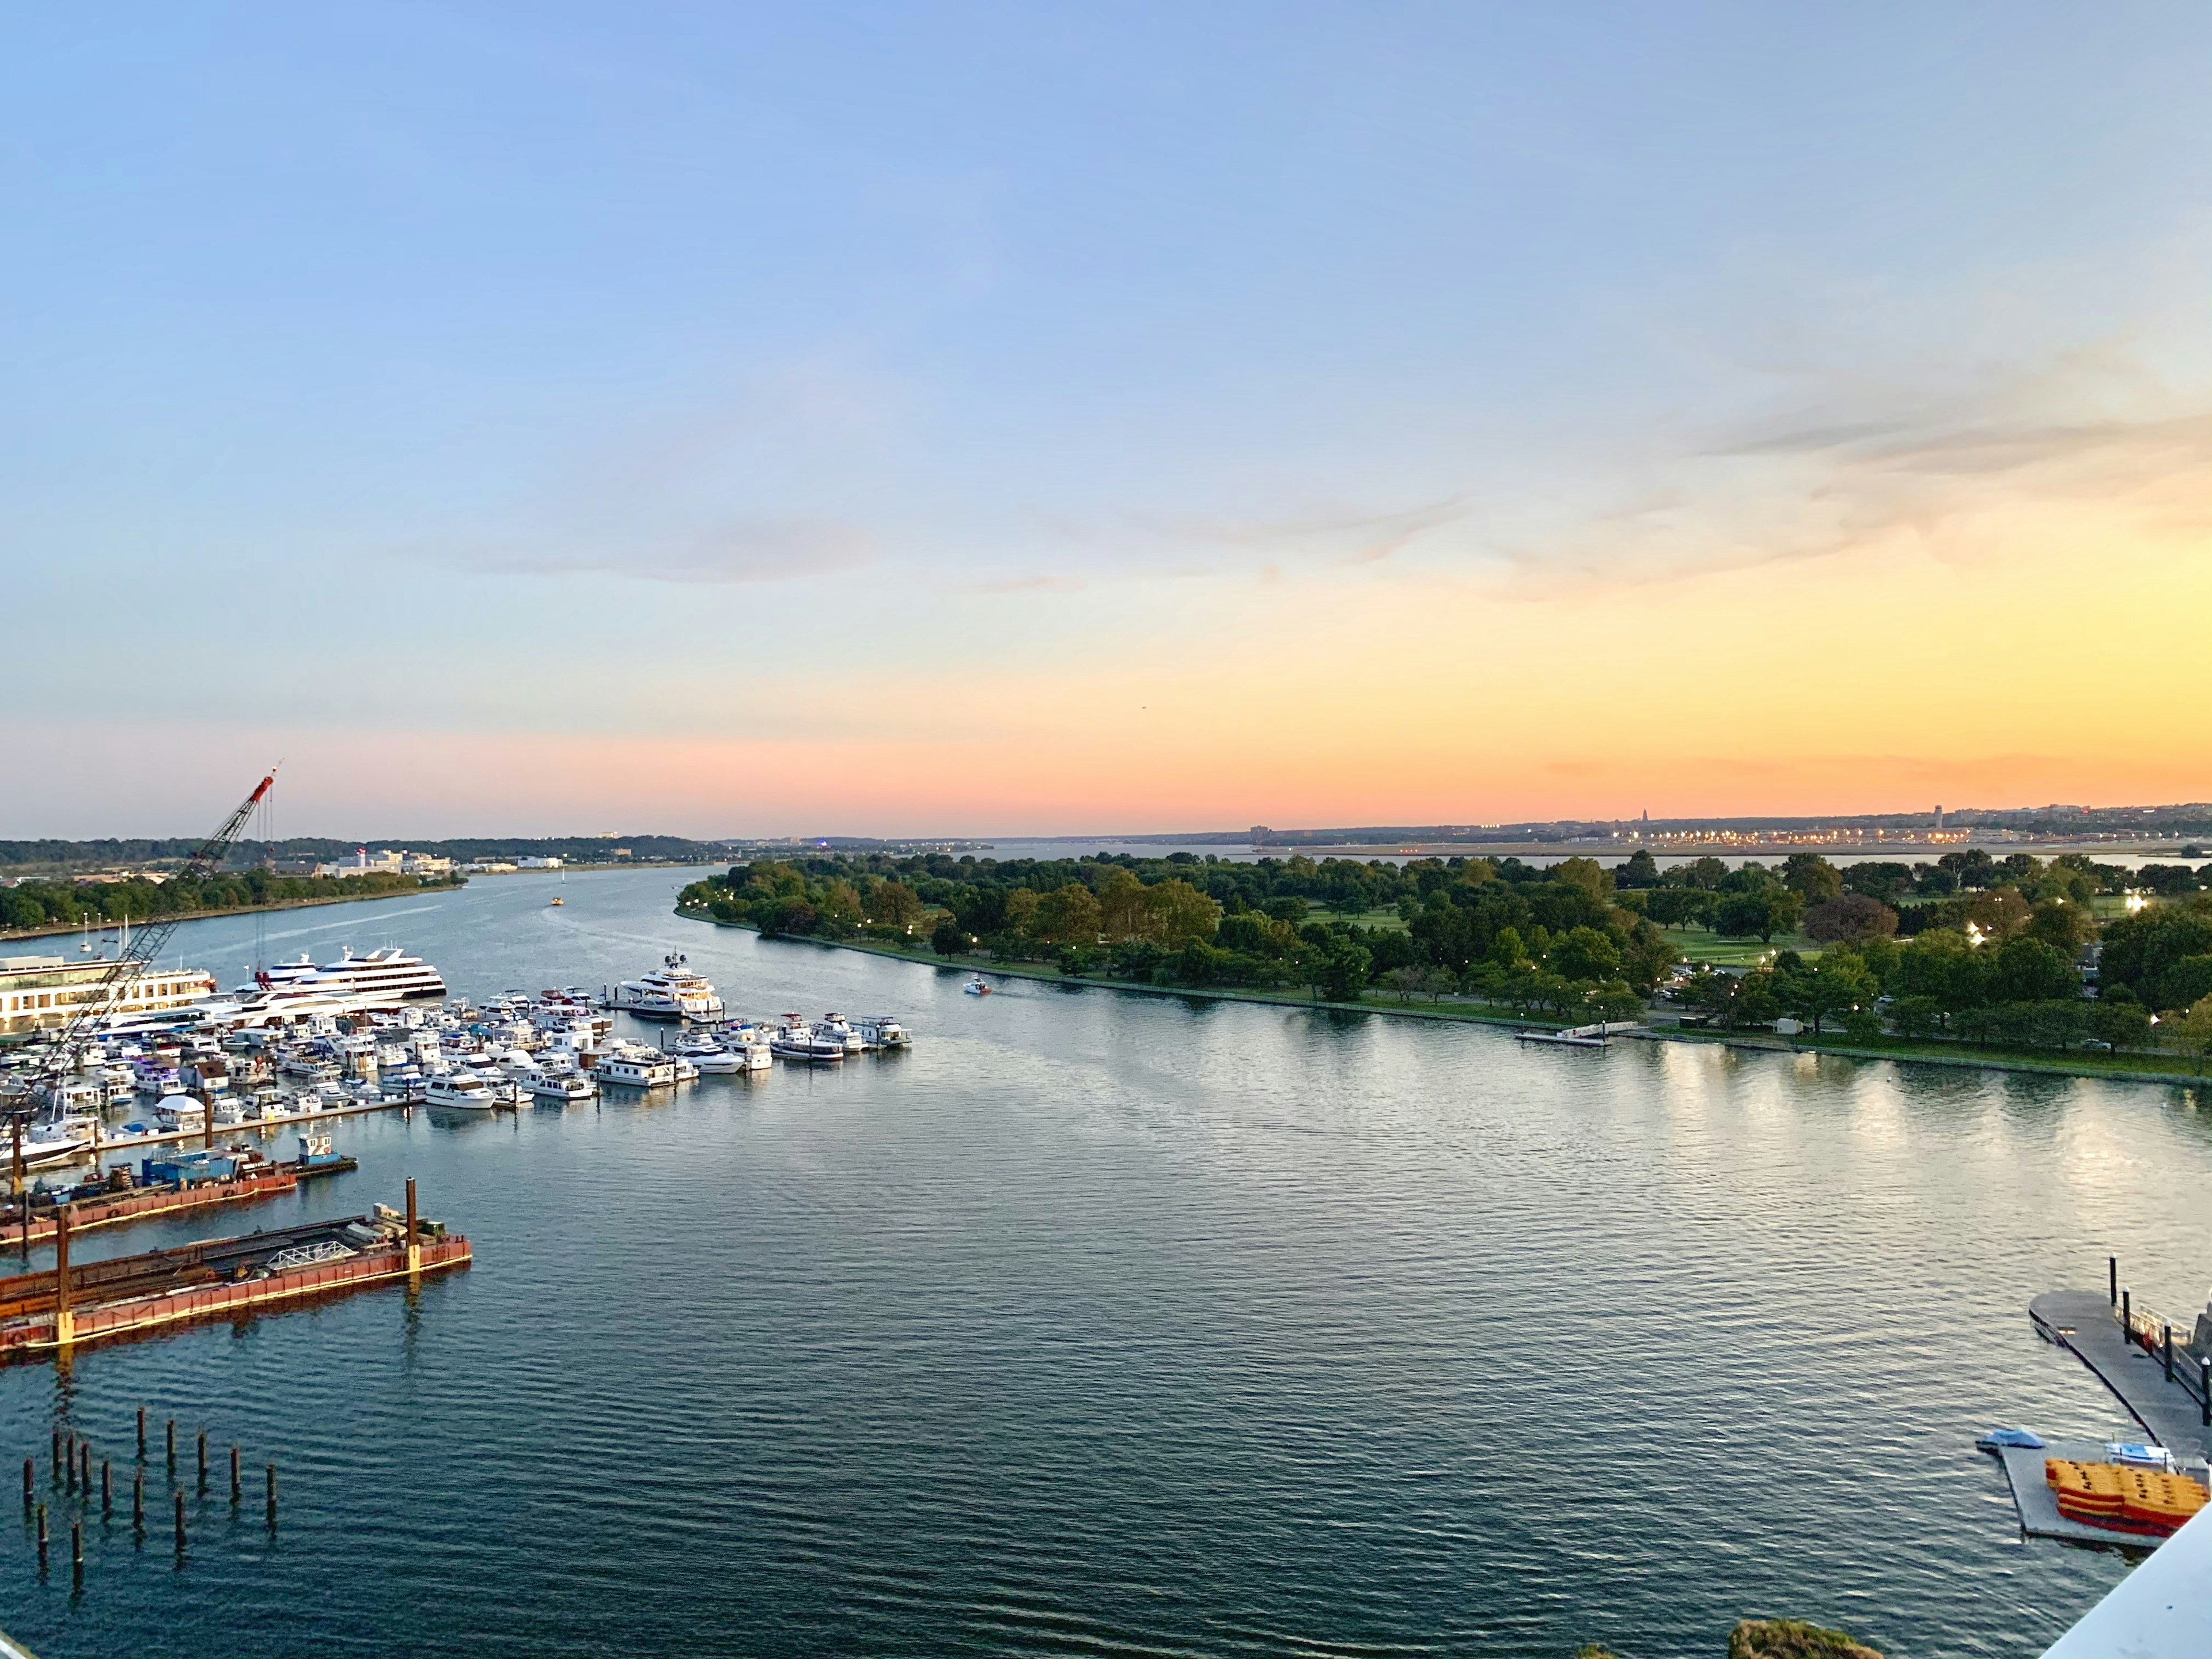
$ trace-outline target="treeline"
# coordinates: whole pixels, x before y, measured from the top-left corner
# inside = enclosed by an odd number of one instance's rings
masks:
[[[30,881],[0,890],[0,927],[10,930],[64,925],[118,923],[126,918],[134,922],[183,914],[254,908],[311,900],[371,897],[395,892],[463,884],[462,877],[429,878],[379,873],[339,878],[293,878],[254,870],[194,879],[85,884]]]
[[[1676,953],[1651,921],[1614,901],[1613,877],[1591,859],[1568,859],[1543,870],[1509,859],[1417,860],[1403,865],[1300,857],[1233,863],[1180,853],[1154,860],[1117,854],[1049,862],[924,856],[758,860],[684,890],[682,903],[724,921],[751,923],[765,933],[928,943],[943,956],[988,953],[994,960],[1055,963],[1064,973],[1177,987],[1310,988],[1328,1000],[1350,1000],[1377,980],[1406,996],[1463,991],[1565,1016],[1632,1012],[1666,975]],[[1360,920],[1376,909],[1395,909],[1398,925]]]
[[[1663,927],[1708,927],[1725,935],[1770,939],[1800,931],[1822,943],[1851,942],[1871,937],[1911,936],[1929,928],[1974,929],[1983,937],[2010,937],[2033,913],[2068,906],[2076,947],[2094,933],[2087,904],[2095,896],[2136,890],[2172,896],[2199,890],[2200,877],[2191,866],[2149,865],[2136,872],[2069,854],[2046,861],[2023,853],[1998,860],[1979,848],[1922,863],[1865,862],[1838,867],[1817,853],[1793,854],[1775,869],[1751,860],[1734,869],[1715,856],[1661,871],[1649,854],[1639,850],[1614,872],[1625,902]]]
[[[1820,1032],[1832,1023],[1857,1036],[1949,1037],[2008,1048],[2063,1049],[2094,1042],[2116,1049],[2165,1046],[2203,1059],[2212,1051],[2212,896],[2199,895],[2159,903],[2107,924],[2101,934],[2095,1000],[2084,999],[2080,945],[2094,929],[2081,903],[2052,896],[2029,906],[2015,889],[1994,890],[2013,902],[1979,908],[1972,930],[1934,926],[1905,940],[1875,935],[1807,957],[1785,951],[1771,963],[1740,976],[1702,971],[1680,989],[1680,1001],[1722,1027],[1763,1026],[1787,1016]]]

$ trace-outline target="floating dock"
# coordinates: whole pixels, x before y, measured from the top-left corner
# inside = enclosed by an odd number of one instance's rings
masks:
[[[2109,1461],[2108,1449],[2104,1443],[2051,1441],[2040,1449],[2006,1447],[1995,1450],[2002,1463],[2022,1529],[2029,1535],[2148,1553],[2165,1540],[2157,1535],[2094,1525],[2063,1516],[2046,1479],[2045,1461],[2051,1458],[2092,1463]]]
[[[2178,1344],[2169,1350],[2162,1340],[2153,1343],[2144,1327],[2147,1316],[2129,1310],[2134,1337],[2124,1328],[2120,1294],[2100,1300],[2093,1292],[2051,1291],[2033,1299],[2028,1312],[2038,1334],[2074,1353],[2094,1373],[2155,1441],[2183,1458],[2212,1455],[2212,1408],[2198,1391],[2205,1373],[2197,1358]]]
[[[468,1265],[472,1258],[468,1239],[415,1216],[411,1180],[406,1214],[380,1206],[369,1215],[339,1218],[72,1266],[68,1261],[68,1228],[57,1233],[57,1267],[0,1279],[0,1360],[33,1357],[167,1326],[234,1317],[252,1310]]]

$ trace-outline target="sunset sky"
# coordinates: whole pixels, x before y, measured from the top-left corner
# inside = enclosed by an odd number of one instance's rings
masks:
[[[371,6],[33,8],[11,23],[0,158],[0,570],[7,619],[0,835],[182,834],[207,827],[281,756],[281,833],[1011,834],[2212,799],[2206,638],[2212,607],[2212,11],[2200,6],[424,5]]]

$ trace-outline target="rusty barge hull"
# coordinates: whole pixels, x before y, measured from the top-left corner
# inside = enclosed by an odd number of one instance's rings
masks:
[[[112,1199],[77,1201],[67,1206],[71,1233],[143,1219],[195,1212],[295,1192],[301,1177],[296,1169],[279,1168],[233,1181],[201,1182],[183,1188],[166,1188],[139,1191]],[[42,1214],[34,1212],[27,1222],[16,1218],[0,1230],[0,1238],[27,1246],[52,1240],[58,1231],[57,1212],[50,1209]]]
[[[455,1235],[418,1246],[412,1264],[406,1248],[397,1244],[337,1261],[324,1262],[239,1282],[205,1284],[122,1301],[76,1303],[67,1315],[73,1328],[64,1336],[56,1311],[32,1316],[0,1327],[0,1361],[33,1357],[167,1327],[233,1318],[258,1310],[467,1266],[473,1258],[467,1238]]]

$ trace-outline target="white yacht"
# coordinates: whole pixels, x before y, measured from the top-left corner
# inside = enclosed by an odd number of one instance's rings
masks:
[[[746,1068],[743,1057],[711,1040],[702,1038],[684,1042],[671,1051],[672,1057],[690,1063],[700,1074],[724,1074],[735,1073]]]
[[[817,1039],[842,1043],[848,1054],[865,1053],[869,1046],[860,1033],[848,1023],[842,1013],[831,1012],[813,1030]]]
[[[447,1109],[489,1112],[495,1110],[500,1103],[490,1085],[483,1079],[471,1072],[458,1072],[432,1077],[425,1083],[423,1097],[427,1105]]]
[[[842,1062],[848,1052],[842,1040],[819,1036],[793,1013],[775,1031],[769,1044],[774,1057],[798,1063],[821,1064]]]
[[[264,989],[304,984],[349,1000],[356,1007],[394,1007],[410,1000],[444,999],[447,988],[438,969],[395,947],[385,947],[359,957],[345,948],[338,960],[317,966],[304,954],[296,961],[266,969],[255,976]]]
[[[596,1086],[591,1079],[580,1073],[571,1071],[564,1073],[542,1073],[528,1081],[526,1085],[532,1095],[538,1098],[566,1102],[588,1100],[596,1096]]]
[[[662,969],[617,987],[611,1006],[640,1018],[710,1022],[722,1018],[724,1004],[710,981],[688,969],[686,957],[672,951],[665,957]]]

